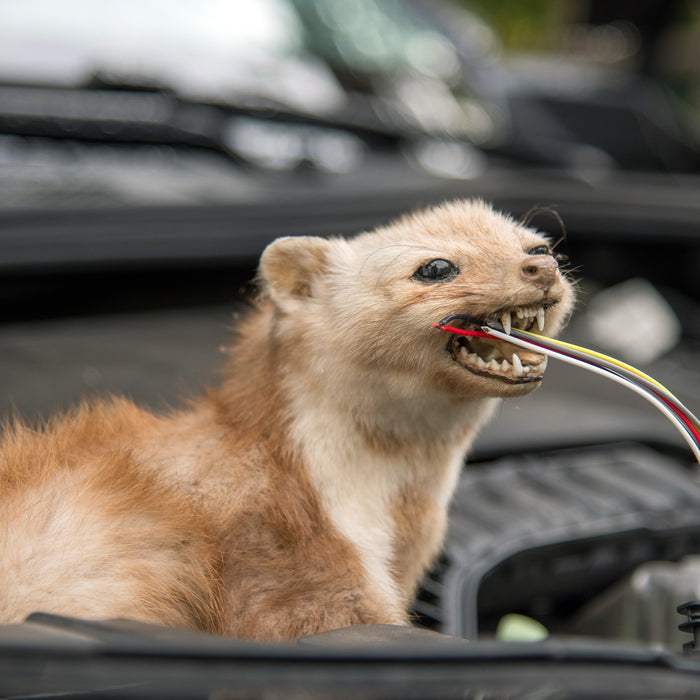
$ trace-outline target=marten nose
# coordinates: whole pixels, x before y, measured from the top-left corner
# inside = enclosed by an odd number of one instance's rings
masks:
[[[558,263],[553,257],[546,255],[534,256],[523,263],[521,269],[521,274],[523,279],[540,289],[546,292],[553,286],[557,279],[558,275]]]

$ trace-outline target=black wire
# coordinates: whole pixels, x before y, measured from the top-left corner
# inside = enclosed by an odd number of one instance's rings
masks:
[[[455,319],[465,320],[471,323],[481,326],[486,325],[483,319],[478,319],[474,317],[464,314],[452,314],[447,316],[442,319],[436,324],[438,328],[448,325]]]

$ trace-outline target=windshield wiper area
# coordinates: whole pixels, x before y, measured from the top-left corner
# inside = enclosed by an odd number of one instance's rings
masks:
[[[130,90],[45,88],[40,87],[0,86],[0,132],[17,135],[104,141],[178,144],[221,149],[220,135],[227,116],[222,110],[205,105],[187,103],[168,93]]]
[[[187,146],[210,149],[225,153],[243,164],[248,161],[224,141],[231,116],[219,107],[188,103],[168,93],[139,91],[12,87],[2,86],[0,90],[0,132],[23,136],[34,136],[89,141],[159,144]]]
[[[325,170],[323,158],[314,158],[315,144],[322,143],[322,150],[357,154],[365,145],[393,149],[404,136],[384,126],[340,115],[336,117],[320,117],[295,111],[280,105],[257,104],[246,100],[209,103],[183,98],[167,88],[147,88],[127,83],[120,85],[98,83],[79,88],[0,85],[0,133],[21,136],[117,143],[140,143],[185,146],[215,150],[242,164],[266,168],[275,165],[264,152],[262,157],[248,145],[253,141],[275,141],[274,147],[282,140],[287,144],[304,141],[302,158],[307,164]],[[280,138],[279,127],[286,129]],[[254,139],[247,138],[252,130]]]

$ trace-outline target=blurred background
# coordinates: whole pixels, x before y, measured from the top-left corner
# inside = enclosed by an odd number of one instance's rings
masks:
[[[580,302],[566,337],[638,364],[697,410],[700,406],[700,115],[700,3],[695,0],[469,0],[118,0],[0,0],[0,414],[39,420],[86,397],[114,391],[161,410],[215,380],[223,343],[245,304],[246,290],[261,249],[277,235],[345,235],[374,227],[409,209],[455,197],[481,197],[551,235],[580,288]],[[477,598],[490,633],[504,612],[515,610],[571,631],[573,615],[650,560],[679,561],[700,548],[695,470],[679,436],[653,408],[602,379],[551,362],[543,388],[531,397],[507,404],[478,442],[471,458],[477,465],[515,459],[482,478],[531,478],[539,467],[574,477],[533,491],[557,494],[549,523],[531,522],[532,539],[518,550],[512,539],[538,511],[537,500],[509,505],[503,517],[502,559],[482,557],[482,573],[467,595],[461,568],[479,559],[462,534],[450,540],[439,581],[424,591],[421,615],[435,628],[474,637],[478,630]],[[640,463],[651,473],[648,493],[658,496],[669,479],[679,487],[672,494],[646,500],[625,490],[644,481]],[[504,490],[471,483],[455,509],[470,510],[468,493],[490,493],[496,504]],[[658,613],[663,636],[674,626],[667,586]],[[583,485],[581,472],[626,474],[618,482]],[[510,605],[528,575],[540,594]],[[556,520],[575,517],[569,499],[593,505],[575,522]],[[546,574],[563,556],[568,579]],[[692,597],[695,576],[685,576],[682,597]],[[635,610],[641,594],[627,590],[623,597]],[[634,531],[635,550],[620,533]],[[479,594],[488,579],[493,595]],[[567,581],[548,590],[543,581]],[[559,531],[556,543],[541,533]]]
[[[453,197],[479,197],[551,234],[580,285],[581,300],[570,335],[646,365],[657,361],[662,376],[697,399],[697,344],[700,337],[698,149],[700,3],[694,1],[460,2],[413,0],[208,0],[200,2],[49,0],[1,1],[0,7],[0,317],[4,323],[3,410],[38,418],[77,400],[86,391],[120,390],[147,402],[173,400],[208,377],[227,332],[229,310],[243,298],[261,249],[276,236],[294,234],[350,234],[385,222],[404,211]],[[608,430],[612,421],[598,410],[569,411],[606,391],[586,377],[565,395],[563,430]],[[539,435],[541,422],[527,404],[507,434]],[[201,326],[188,343],[159,343],[163,332],[181,333],[185,311]],[[644,408],[641,416],[614,411],[614,427],[631,415],[631,426],[665,430]],[[167,330],[144,318],[154,311]],[[105,337],[90,338],[103,322]],[[143,374],[145,356],[155,365]]]

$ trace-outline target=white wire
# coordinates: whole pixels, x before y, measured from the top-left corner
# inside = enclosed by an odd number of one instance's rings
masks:
[[[651,403],[666,416],[679,431],[692,451],[696,459],[700,465],[700,449],[684,424],[665,404],[654,395],[647,392],[647,390],[640,387],[630,380],[612,371],[557,352],[487,327],[482,329],[489,334],[511,343],[560,360],[606,377],[630,389],[644,398]]]

